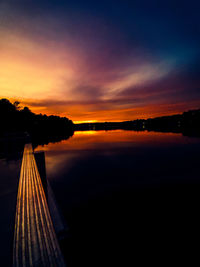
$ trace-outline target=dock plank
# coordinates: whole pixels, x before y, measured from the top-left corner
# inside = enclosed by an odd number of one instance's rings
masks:
[[[38,169],[36,163],[33,151],[31,144],[25,144],[19,181],[17,201],[15,223],[15,227],[13,251],[13,267],[46,266],[65,266],[63,258],[57,239],[51,218],[46,198]]]

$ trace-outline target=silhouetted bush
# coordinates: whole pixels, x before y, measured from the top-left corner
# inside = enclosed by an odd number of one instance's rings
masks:
[[[0,123],[1,127],[0,132],[0,137],[5,137],[14,136],[24,135],[25,132],[29,134],[33,143],[47,143],[51,141],[54,141],[68,138],[69,136],[73,135],[73,122],[66,117],[52,116],[54,115],[49,116],[40,114],[35,114],[27,107],[19,108],[19,102],[15,101],[13,105],[9,100],[5,99],[0,99]]]

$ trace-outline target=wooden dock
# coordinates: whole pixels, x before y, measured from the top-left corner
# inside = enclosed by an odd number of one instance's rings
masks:
[[[36,163],[33,151],[31,144],[26,144],[24,150],[21,169],[18,191],[15,224],[14,242],[13,251],[13,267],[44,266],[65,266],[64,260],[62,255],[60,249],[51,219],[47,202],[40,176]]]

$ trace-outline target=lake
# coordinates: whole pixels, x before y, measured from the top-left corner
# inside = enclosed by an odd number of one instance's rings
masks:
[[[168,133],[140,132],[116,130],[114,131],[90,131],[76,132],[70,139],[59,142],[37,147],[34,151],[45,151],[46,169],[48,179],[63,217],[69,229],[67,237],[61,244],[68,266],[141,266],[148,263],[161,266],[165,263],[175,262],[180,263],[180,258],[186,262],[190,249],[195,254],[196,245],[194,241],[199,241],[199,235],[200,171],[200,139],[187,137],[180,134]],[[20,160],[8,160],[2,159],[0,163],[1,185],[0,194],[1,230],[1,254],[4,261],[10,264],[9,256],[12,249],[12,238],[14,230],[14,222],[17,188],[20,166]]]

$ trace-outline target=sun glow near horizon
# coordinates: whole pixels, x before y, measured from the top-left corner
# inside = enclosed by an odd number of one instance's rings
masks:
[[[96,120],[89,120],[83,121],[85,120],[81,121],[74,121],[75,124],[88,123],[97,123],[100,121]]]
[[[140,119],[165,115],[170,115],[200,107],[199,86],[200,82],[198,72],[199,50],[195,39],[189,43],[191,36],[185,31],[183,35],[178,27],[176,28],[176,17],[172,17],[171,10],[167,22],[171,27],[166,27],[166,21],[159,17],[157,25],[162,25],[162,31],[155,30],[156,27],[147,27],[137,22],[137,15],[128,20],[131,25],[123,25],[123,19],[119,22],[114,15],[109,13],[109,17],[113,22],[112,26],[108,24],[106,16],[91,16],[78,12],[75,7],[69,10],[66,5],[52,4],[56,9],[43,5],[36,1],[31,1],[22,5],[3,0],[3,6],[0,2],[0,14],[2,18],[0,28],[0,98],[7,98],[13,101],[20,101],[22,106],[27,106],[35,113],[65,116],[77,123],[107,122]],[[170,39],[176,31],[180,35],[180,39]],[[155,21],[155,15],[150,20]],[[144,12],[138,10],[139,14]],[[193,16],[190,17],[192,23]],[[166,36],[162,34],[166,31]]]

